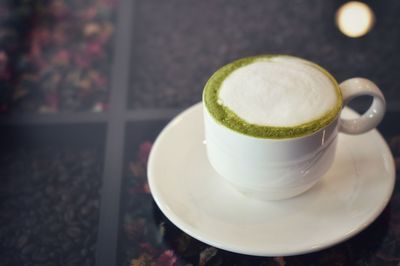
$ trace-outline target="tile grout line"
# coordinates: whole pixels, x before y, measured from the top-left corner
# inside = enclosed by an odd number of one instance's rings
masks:
[[[132,110],[128,110],[125,115],[125,118],[127,122],[131,122],[147,120],[167,120],[171,119],[187,108],[166,108],[164,109],[154,109]]]
[[[56,125],[60,124],[95,123],[106,123],[110,120],[108,111],[101,113],[88,113],[84,112],[72,113],[38,114],[22,114],[0,115],[0,126],[20,126],[43,125],[51,124]],[[147,120],[160,120],[171,119],[178,114],[190,106],[183,108],[155,108],[133,109],[129,109],[124,112],[123,117],[118,118],[126,121],[124,122],[133,122]],[[387,102],[387,113],[396,113],[400,112],[400,101],[395,101],[391,102]],[[359,104],[354,107],[363,107]]]
[[[110,109],[109,109],[106,140],[101,198],[100,213],[96,252],[96,266],[108,266],[117,264],[117,253],[118,239],[120,194],[123,169],[123,156],[125,136],[125,114],[127,105],[126,98],[129,79],[132,37],[132,15],[134,8],[134,1],[130,0],[120,1],[120,5],[118,11],[116,38],[114,48],[114,63],[112,67],[112,73],[110,99]]]
[[[106,123],[108,119],[108,113],[70,113],[48,114],[26,114],[10,115],[6,117],[0,117],[0,125],[9,125],[14,126],[16,125],[21,126],[28,125],[32,125],[55,124],[53,125],[62,124],[66,124],[89,123],[87,124],[96,123]]]

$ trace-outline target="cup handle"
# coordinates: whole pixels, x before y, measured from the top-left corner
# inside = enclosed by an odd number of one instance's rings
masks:
[[[384,115],[386,107],[386,103],[384,97],[382,93],[375,83],[367,79],[363,78],[352,78],[342,82],[339,86],[343,96],[344,106],[348,104],[350,101],[356,97],[364,95],[368,95],[373,97],[373,101],[371,105],[367,111],[360,117],[355,119],[346,119],[340,118],[340,124],[339,131],[349,134],[360,134],[368,131],[376,127],[381,121]]]

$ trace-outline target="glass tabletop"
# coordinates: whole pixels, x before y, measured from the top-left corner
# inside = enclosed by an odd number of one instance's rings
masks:
[[[400,189],[397,183],[391,201],[377,220],[355,237],[319,252],[291,257],[258,257],[236,254],[213,247],[194,239],[180,230],[165,217],[154,202],[147,183],[147,160],[154,140],[167,123],[182,110],[200,101],[205,82],[216,69],[237,58],[260,54],[291,54],[314,61],[328,70],[340,81],[356,76],[364,76],[376,82],[381,88],[387,100],[387,114],[378,129],[390,146],[398,170],[400,166],[400,98],[398,76],[400,69],[400,38],[399,25],[400,2],[392,0],[382,2],[364,1],[372,10],[373,25],[359,38],[348,37],[336,25],[338,8],[349,1],[294,0],[289,2],[277,0],[238,1],[85,0],[7,1],[0,2],[0,265],[11,265],[261,265],[398,265],[400,261]],[[351,103],[352,108],[362,112],[371,99],[362,99]]]

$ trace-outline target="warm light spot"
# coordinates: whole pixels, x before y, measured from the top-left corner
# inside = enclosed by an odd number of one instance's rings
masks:
[[[373,25],[375,19],[374,14],[372,10],[369,6],[364,3],[356,1],[351,1],[341,6],[338,10],[336,14],[336,23],[341,32],[346,35],[353,38],[360,37],[364,35],[369,32]]]

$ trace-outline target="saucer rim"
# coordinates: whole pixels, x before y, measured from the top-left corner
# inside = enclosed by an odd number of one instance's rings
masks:
[[[167,218],[176,226],[181,230],[190,236],[200,241],[212,246],[228,251],[246,255],[259,256],[290,256],[306,254],[319,251],[333,246],[343,242],[358,234],[374,222],[387,206],[393,194],[395,183],[395,162],[389,147],[386,141],[377,129],[373,129],[374,137],[378,137],[380,144],[385,151],[382,156],[386,159],[388,159],[387,164],[388,174],[391,178],[388,181],[388,192],[382,200],[380,205],[376,209],[369,218],[365,220],[352,230],[345,234],[339,235],[328,242],[324,242],[305,248],[294,249],[288,252],[283,251],[279,252],[257,251],[250,249],[238,248],[228,243],[223,243],[214,239],[208,239],[204,237],[196,230],[186,223],[159,198],[161,194],[158,190],[156,184],[156,179],[153,175],[153,165],[154,157],[161,142],[163,142],[166,134],[175,127],[176,124],[179,123],[192,113],[198,111],[202,106],[202,101],[191,106],[174,117],[161,131],[155,141],[149,155],[147,173],[149,186],[152,196],[158,207]],[[351,113],[358,115],[355,111],[348,107],[344,107]]]

